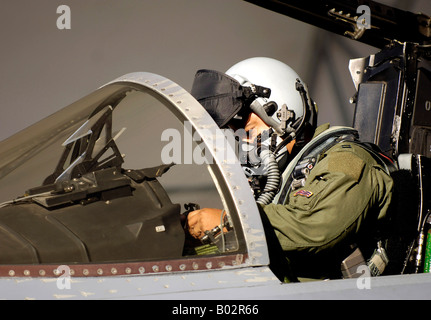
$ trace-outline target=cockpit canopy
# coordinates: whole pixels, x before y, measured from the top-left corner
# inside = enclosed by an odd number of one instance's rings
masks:
[[[164,78],[151,74],[137,74],[149,78],[144,86],[133,82],[115,81],[25,130],[0,143],[0,264],[60,264],[103,263],[181,259],[191,256],[237,254],[247,252],[239,221],[237,200],[230,193],[229,178],[233,174],[226,171],[236,164],[222,163],[208,142],[215,138],[208,131],[219,129],[196,100],[181,88]],[[186,211],[200,206],[226,209],[232,229],[222,237],[209,235],[213,242],[201,243],[187,235],[185,221]],[[247,187],[246,177],[235,177],[242,183]]]

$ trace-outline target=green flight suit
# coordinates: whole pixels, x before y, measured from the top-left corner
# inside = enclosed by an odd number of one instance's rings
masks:
[[[263,207],[283,250],[291,263],[294,271],[298,276],[318,278],[327,277],[336,277],[340,269],[341,260],[348,256],[351,244],[365,242],[373,238],[371,233],[375,231],[376,224],[386,216],[391,199],[393,184],[392,179],[376,161],[371,154],[353,142],[341,142],[332,147],[322,155],[306,180],[304,187],[290,192],[286,204],[271,204]],[[327,127],[319,127],[314,136]]]

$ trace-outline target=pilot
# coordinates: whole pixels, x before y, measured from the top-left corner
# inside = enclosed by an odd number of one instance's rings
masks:
[[[309,96],[307,88],[295,71],[282,62],[269,58],[257,57],[238,62],[225,73],[209,70],[199,70],[196,74],[191,93],[204,107],[220,127],[236,130],[241,128],[250,133],[248,140],[259,139],[258,149],[265,149],[277,163],[279,179],[275,183],[266,198],[259,197],[267,192],[263,186],[256,196],[263,221],[268,221],[281,248],[281,252],[296,276],[307,278],[340,278],[340,264],[355,248],[359,248],[366,260],[375,252],[378,226],[384,222],[391,200],[393,184],[388,168],[376,151],[359,142],[356,131],[351,128],[332,128],[327,124],[316,127],[317,107]],[[225,214],[222,210],[214,208],[204,208],[188,214],[188,229],[191,235],[197,239],[203,236],[204,231],[209,230],[220,224],[221,215]],[[251,177],[249,181],[255,190],[265,182],[262,174],[259,178]],[[271,181],[268,172],[267,185]],[[388,260],[384,255],[379,260]]]

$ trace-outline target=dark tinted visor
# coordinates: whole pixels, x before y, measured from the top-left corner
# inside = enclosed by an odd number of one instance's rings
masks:
[[[192,88],[191,93],[201,104],[211,116],[220,128],[225,127],[230,120],[236,115],[237,115],[244,106],[245,99],[243,87],[233,78],[223,73],[217,71],[204,69],[197,71]]]

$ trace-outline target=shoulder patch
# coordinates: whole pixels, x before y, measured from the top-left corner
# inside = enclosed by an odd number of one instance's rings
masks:
[[[332,172],[341,172],[351,177],[356,181],[359,180],[363,170],[365,166],[365,162],[359,157],[351,152],[348,152],[346,149],[346,152],[340,151],[342,152],[336,152],[328,153],[328,170]]]

